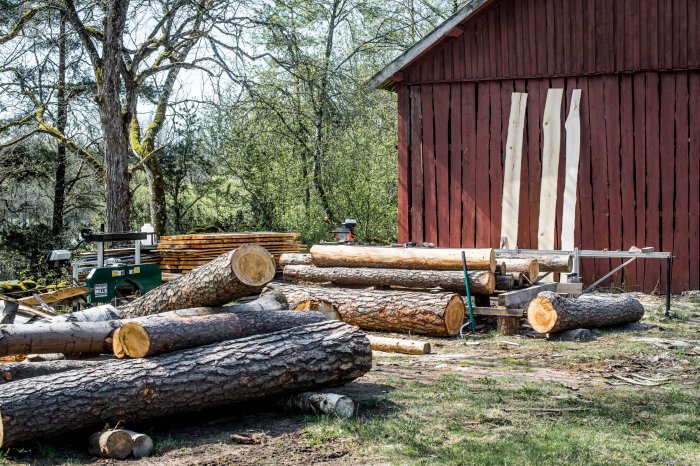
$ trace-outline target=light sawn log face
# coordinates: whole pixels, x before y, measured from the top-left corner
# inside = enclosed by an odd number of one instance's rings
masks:
[[[296,310],[316,310],[330,304],[341,320],[364,329],[402,332],[438,336],[455,336],[463,322],[465,313],[464,301],[459,295],[451,293],[422,293],[418,292],[374,290],[288,285],[276,285],[270,289],[282,291],[290,304],[290,308]]]
[[[399,248],[327,245],[313,245],[310,251],[314,265],[321,267],[361,267],[430,270],[462,270],[461,251],[465,252],[468,270],[484,270],[495,272],[496,263],[494,249],[413,248]]]
[[[284,278],[289,281],[319,283],[330,282],[338,285],[361,286],[389,286],[426,289],[438,287],[448,291],[464,294],[465,288],[463,271],[455,271],[412,270],[400,269],[362,268],[332,267],[319,267],[304,265],[289,265],[284,268]],[[490,294],[495,290],[495,275],[489,271],[473,271],[468,273],[470,289],[471,293]]]
[[[539,293],[528,306],[528,320],[534,330],[540,333],[556,333],[566,330],[581,328],[595,328],[612,326],[626,323],[639,321],[644,315],[644,308],[638,300],[629,296],[617,296],[583,295],[577,298],[566,298],[549,291]]]
[[[262,398],[341,385],[353,380],[371,370],[372,358],[369,341],[359,329],[340,322],[324,322],[264,335],[219,343],[145,359],[122,360],[110,362],[101,367],[77,370],[19,381],[5,386],[0,392],[0,449],[89,427],[98,427],[121,420],[130,423],[164,416],[194,412]]]

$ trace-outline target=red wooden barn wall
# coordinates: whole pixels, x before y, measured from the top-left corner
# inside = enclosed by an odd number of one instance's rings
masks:
[[[575,235],[577,246],[586,249],[626,250],[634,245],[674,251],[673,290],[700,289],[700,60],[699,1],[646,1],[504,0],[495,2],[467,22],[462,37],[450,38],[403,71],[405,79],[399,85],[399,241],[433,242],[440,246],[467,247],[499,246],[504,154],[511,92],[528,92],[527,113],[523,154],[518,247],[537,247],[542,133],[541,122],[547,88],[565,88],[562,123],[568,113],[572,89],[581,89],[581,149]],[[631,289],[651,291],[666,284],[661,261],[639,261],[613,278],[613,283]],[[605,273],[621,260],[582,260],[582,272],[586,283]],[[561,222],[565,160],[563,123],[556,219]]]

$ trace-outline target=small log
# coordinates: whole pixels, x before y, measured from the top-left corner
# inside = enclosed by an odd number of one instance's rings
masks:
[[[91,434],[89,441],[89,453],[95,455],[99,455],[106,458],[119,459],[124,459],[132,453],[133,440],[130,434],[124,430],[120,429],[109,429]]]
[[[468,270],[486,270],[494,272],[496,264],[494,249],[459,249],[437,248],[406,248],[372,247],[335,245],[314,245],[310,251],[314,265],[321,267],[355,267],[388,268],[429,270],[462,270],[461,252],[465,252]]]
[[[507,336],[518,335],[520,331],[520,317],[508,316],[497,316],[497,329],[502,335]]]
[[[13,324],[19,308],[19,304],[16,300],[4,299],[2,301],[3,306],[2,313],[0,319],[0,325]]]
[[[537,280],[539,274],[539,266],[537,260],[529,258],[520,259],[510,258],[504,259],[498,258],[506,263],[507,270],[512,273],[517,272],[524,273],[532,284]]]
[[[307,413],[318,414],[326,414],[336,416],[342,418],[350,418],[354,416],[355,410],[355,404],[351,398],[345,395],[326,393],[307,392],[285,398],[278,400],[278,405],[287,410],[296,410]]]
[[[571,272],[573,267],[573,256],[569,254],[556,255],[544,254],[529,254],[522,253],[518,254],[497,254],[497,260],[520,259],[532,259],[537,261],[540,273],[552,272],[567,273]]]
[[[118,357],[140,358],[187,348],[191,348],[217,342],[273,332],[324,321],[324,317],[319,313],[301,313],[294,311],[271,311],[267,312],[249,311],[195,317],[146,319],[125,323],[113,339],[114,354]]]
[[[302,265],[289,265],[284,268],[284,277],[287,281],[297,282],[323,283],[328,282],[338,285],[353,286],[392,286],[406,288],[414,288],[429,289],[438,287],[450,292],[465,293],[464,276],[462,271],[443,271],[367,268],[321,267]],[[474,293],[491,294],[495,289],[495,279],[494,274],[488,271],[473,271],[468,273],[470,291]]]
[[[154,448],[154,444],[152,439],[149,435],[132,431],[125,429],[123,430],[130,435],[132,440],[132,450],[131,452],[133,457],[139,459],[137,458],[149,457],[153,452]]]
[[[368,335],[372,350],[377,351],[389,352],[416,355],[430,354],[431,350],[431,345],[427,342],[412,340],[381,337]]]
[[[210,262],[195,269],[179,278],[164,284],[120,308],[122,318],[129,318],[164,312],[171,310],[203,306],[221,306],[237,299],[260,291],[275,275],[275,265],[270,253],[259,245],[247,244],[220,256]]]
[[[512,274],[508,274],[504,275],[495,275],[496,286],[495,284],[496,290],[507,291],[512,290],[515,285],[514,278]]]
[[[599,296],[583,295],[578,298],[567,298],[548,291],[540,293],[530,304],[528,308],[528,321],[537,333],[554,333],[577,328],[592,328],[605,327],[638,321],[644,316],[644,309],[640,302],[630,296]]]
[[[105,363],[105,361],[85,360],[60,360],[58,361],[36,362],[12,362],[0,364],[0,385],[18,380],[65,372],[77,369],[94,368],[99,366]]]
[[[267,290],[279,290],[284,293],[292,310],[316,310],[329,304],[341,320],[364,329],[390,331],[439,336],[455,336],[463,322],[465,310],[464,302],[459,295],[451,293],[428,293],[322,287],[276,284],[273,289],[270,285]]]
[[[10,325],[0,326],[0,356],[18,355],[31,353],[40,354],[58,353],[67,354],[92,354],[111,353],[111,347],[106,344],[106,340],[119,325],[119,321],[107,321],[103,322],[79,322],[38,325]]]
[[[290,265],[313,265],[312,259],[310,254],[294,253],[288,253],[284,254],[281,254],[278,263],[279,266],[283,268]]]
[[[89,368],[14,382],[0,390],[0,448],[6,448],[77,430],[122,421],[127,423],[144,421],[166,416],[194,413],[245,402],[345,384],[365,374],[371,368],[372,358],[369,341],[359,329],[340,322],[324,322],[263,335],[228,341],[150,358],[111,361],[98,368]]]

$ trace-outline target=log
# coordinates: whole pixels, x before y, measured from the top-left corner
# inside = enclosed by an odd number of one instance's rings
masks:
[[[430,354],[431,350],[431,345],[427,342],[413,340],[389,338],[367,335],[373,351],[378,351],[417,355]]]
[[[322,267],[359,267],[434,270],[462,270],[461,251],[465,252],[468,270],[487,270],[495,273],[496,262],[494,249],[463,249],[441,248],[403,248],[371,247],[336,245],[313,245],[310,251],[314,265]]]
[[[106,360],[96,361],[98,360],[60,360],[58,361],[36,362],[12,362],[0,364],[0,385],[14,381],[70,371],[75,369],[94,368],[104,364]]]
[[[351,398],[345,395],[329,393],[306,392],[278,400],[276,404],[286,410],[295,410],[307,413],[316,414],[327,414],[343,418],[350,418],[354,416],[355,410],[355,404]]]
[[[19,308],[19,304],[16,300],[5,299],[0,303],[3,305],[2,310],[0,317],[0,325],[13,324]]]
[[[179,318],[144,319],[123,324],[113,339],[114,353],[118,357],[140,358],[177,350],[195,347],[217,342],[273,332],[324,321],[324,317],[319,313],[301,313],[294,311],[271,311],[267,312],[243,311],[216,315]]]
[[[505,336],[511,336],[519,334],[520,328],[520,317],[510,316],[497,316],[497,328],[498,332]]]
[[[513,275],[511,274],[504,275],[495,275],[496,286],[495,284],[496,290],[507,291],[513,289],[515,285]]]
[[[105,422],[115,423],[120,420],[131,423],[167,416],[188,414],[244,402],[345,384],[365,374],[371,368],[372,358],[369,342],[359,329],[340,322],[324,322],[264,335],[219,343],[150,358],[111,361],[98,368],[92,368],[18,381],[0,391],[0,449],[85,428],[102,426]]]
[[[93,455],[99,455],[107,458],[120,459],[124,459],[129,456],[132,452],[133,441],[131,435],[122,429],[108,429],[103,431],[97,432],[91,435],[89,439],[89,453]]]
[[[578,328],[594,328],[605,327],[638,321],[644,316],[644,309],[640,302],[630,296],[597,296],[583,295],[578,298],[567,298],[546,290],[533,299],[528,308],[528,321],[537,333],[556,333],[566,330]]]
[[[301,265],[289,265],[284,268],[284,277],[287,281],[319,283],[329,282],[337,285],[360,286],[392,286],[406,288],[435,288],[439,287],[447,291],[465,294],[464,276],[462,271],[441,271],[368,268],[320,267]],[[473,293],[491,294],[495,289],[495,279],[494,274],[488,271],[473,271],[468,273],[470,290]]]
[[[0,356],[6,356],[26,354],[47,354],[51,353],[74,354],[94,354],[111,353],[111,346],[107,344],[106,340],[119,325],[119,321],[107,321],[103,322],[78,322],[38,325],[8,325],[0,326]]]
[[[539,267],[537,259],[526,258],[520,259],[511,258],[503,259],[499,258],[499,262],[501,259],[505,262],[507,270],[511,273],[518,272],[525,274],[530,282],[534,283],[537,279],[539,275]]]
[[[294,253],[288,253],[284,254],[281,254],[278,262],[279,266],[283,268],[290,265],[313,265],[312,259],[310,254]]]
[[[170,310],[204,306],[222,306],[237,299],[260,291],[275,275],[275,265],[271,255],[262,246],[247,244],[220,256],[208,263],[197,268],[177,279],[163,284],[120,308],[122,318],[129,318],[164,312]]]
[[[71,322],[97,322],[113,320],[121,318],[121,311],[114,306],[107,304],[98,306],[80,311],[58,315],[50,318],[35,320],[29,323],[35,324],[39,324]]]
[[[379,330],[439,336],[455,336],[463,322],[465,310],[464,302],[459,295],[452,293],[424,293],[405,291],[391,291],[291,285],[275,285],[274,289],[284,292],[292,310],[318,310],[330,304],[340,320],[370,330]]]
[[[150,456],[153,452],[154,448],[154,444],[152,439],[149,435],[132,431],[130,430],[122,429],[131,436],[132,442],[132,449],[131,453],[134,458],[141,458]]]
[[[537,260],[540,273],[554,272],[563,273],[568,273],[572,271],[573,263],[573,256],[569,254],[556,255],[552,254],[528,254],[521,253],[517,254],[497,254],[497,261],[512,259],[530,259]]]

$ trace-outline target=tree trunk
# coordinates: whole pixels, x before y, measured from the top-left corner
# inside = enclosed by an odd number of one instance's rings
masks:
[[[509,258],[503,259],[499,257],[498,261],[505,263],[506,270],[510,273],[519,272],[525,274],[532,284],[538,279],[540,269],[537,260],[528,258],[519,259],[517,258]]]
[[[35,362],[20,362],[0,363],[0,385],[19,380],[37,377],[80,369],[99,367],[107,362],[106,360],[61,360],[59,361]]]
[[[178,309],[201,306],[221,306],[234,300],[257,292],[275,276],[275,265],[271,255],[264,248],[252,244],[248,244],[222,255],[210,262],[197,268],[175,280],[164,284],[120,308],[121,314],[124,318],[136,317]]]
[[[85,428],[123,421],[129,423],[171,415],[193,413],[263,398],[345,384],[365,374],[371,368],[372,358],[369,342],[360,330],[339,322],[325,322],[265,335],[224,342],[147,359],[113,361],[99,367],[14,382],[0,392],[0,449]]]
[[[494,249],[457,249],[435,248],[397,248],[330,245],[316,245],[311,247],[311,254],[314,265],[322,267],[360,267],[435,270],[462,270],[461,251],[465,252],[468,270],[488,270],[494,273],[496,264]]]
[[[56,99],[57,97],[56,128],[61,134],[65,134],[67,123],[67,102],[65,93],[66,79],[66,21],[65,14],[61,12],[60,19],[58,46],[58,77]],[[62,232],[64,227],[63,214],[65,206],[65,180],[67,159],[66,156],[66,146],[64,142],[60,140],[57,143],[57,155],[54,186],[54,196],[52,226],[52,232],[55,237]]]
[[[0,316],[0,325],[13,324],[16,316],[19,309],[19,303],[15,300],[4,299],[0,302],[3,306],[2,308],[2,312]]]
[[[304,265],[289,265],[284,268],[284,278],[289,281],[319,283],[329,282],[339,285],[368,286],[391,286],[409,288],[433,288],[440,287],[447,291],[465,294],[464,276],[462,271],[442,271],[366,268],[317,267]],[[470,290],[473,293],[491,294],[495,289],[495,279],[494,274],[488,271],[474,271],[468,273]]]
[[[277,403],[280,407],[286,410],[295,410],[312,414],[326,414],[336,416],[342,418],[350,418],[354,416],[355,410],[355,404],[352,399],[345,395],[326,393],[306,392],[278,400]]]
[[[313,265],[312,259],[310,254],[292,253],[287,253],[285,254],[281,254],[278,265],[283,268],[289,265]]]
[[[567,273],[571,272],[573,263],[573,257],[569,255],[529,254],[521,253],[519,254],[498,254],[497,259],[499,262],[504,261],[508,262],[508,259],[532,259],[538,261],[539,272],[548,272]],[[511,271],[510,267],[507,271]]]
[[[496,290],[507,291],[513,289],[515,285],[513,275],[509,274],[504,275],[495,275],[496,287],[495,285]]]
[[[245,311],[206,316],[182,318],[146,318],[124,324],[115,337],[115,354],[119,357],[141,358],[222,341],[236,339],[253,335],[264,334],[324,321],[324,317],[319,313],[301,313],[294,311],[273,311],[267,312]],[[117,348],[123,351],[123,355],[118,354]]]
[[[378,351],[417,355],[430,354],[431,350],[431,345],[427,342],[413,340],[389,338],[374,336],[368,336],[373,351]]]
[[[592,328],[605,327],[638,321],[644,316],[644,309],[639,301],[629,296],[618,297],[614,296],[588,296],[584,295],[578,298],[566,298],[549,291],[539,293],[528,307],[528,321],[537,333],[556,333],[566,330],[581,328]]]
[[[149,187],[149,201],[151,217],[151,222],[154,227],[155,235],[160,236],[165,235],[167,231],[167,215],[165,191],[165,178],[161,164],[156,155],[152,155],[144,164],[144,167]]]
[[[426,293],[399,291],[386,291],[289,285],[277,285],[273,288],[284,293],[293,310],[316,310],[329,304],[333,307],[340,320],[365,329],[391,331],[439,336],[455,336],[463,322],[465,309],[463,300],[459,295],[451,293]]]

